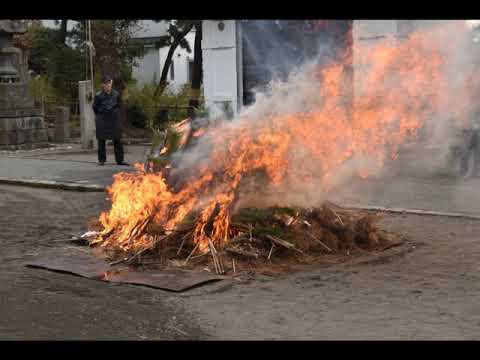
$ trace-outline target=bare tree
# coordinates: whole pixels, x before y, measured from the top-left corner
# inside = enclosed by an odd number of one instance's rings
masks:
[[[179,20],[174,22],[170,22],[168,32],[170,37],[167,43],[160,44],[160,46],[170,46],[165,62],[163,66],[159,84],[157,86],[153,97],[161,96],[163,93],[167,85],[167,77],[174,53],[178,46],[181,46],[187,49],[189,53],[191,50],[185,37],[192,29],[196,23],[194,21],[186,20]],[[164,21],[169,21],[167,20],[161,20]]]

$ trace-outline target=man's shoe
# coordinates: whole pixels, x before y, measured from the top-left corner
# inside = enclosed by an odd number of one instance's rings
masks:
[[[105,162],[102,161],[97,164],[100,166],[104,166]]]
[[[124,162],[120,162],[118,163],[117,164],[117,165],[124,166],[130,166],[128,163]]]

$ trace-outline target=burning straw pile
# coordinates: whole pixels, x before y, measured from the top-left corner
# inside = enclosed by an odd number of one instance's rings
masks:
[[[218,207],[207,220],[202,219],[202,211],[194,211],[187,216],[172,230],[167,230],[154,221],[154,213],[147,217],[139,219],[124,238],[123,242],[118,241],[119,233],[105,232],[91,242],[92,245],[101,244],[115,264],[124,263],[133,266],[164,268],[169,267],[177,267],[191,269],[203,269],[221,274],[238,273],[244,270],[255,271],[267,268],[269,272],[288,269],[290,265],[311,263],[319,260],[336,262],[343,258],[366,251],[381,250],[398,243],[393,235],[378,229],[376,225],[377,215],[343,209],[326,201],[320,208],[302,209],[289,207],[243,208],[233,215],[229,221],[228,238],[220,242],[215,236],[214,224],[218,217]],[[201,241],[195,236],[200,223],[202,228]],[[133,244],[143,244],[138,247]]]
[[[272,160],[266,143],[263,151],[252,152],[251,141],[255,141],[255,133],[251,133],[242,140],[233,132],[223,131],[222,136],[231,136],[230,147],[219,146],[210,156],[217,159],[216,166],[196,167],[182,171],[183,178],[176,175],[172,155],[186,149],[195,130],[190,121],[186,120],[175,128],[168,129],[173,136],[167,136],[161,150],[156,158],[158,166],[150,170],[138,165],[136,173],[123,173],[115,175],[115,182],[109,189],[113,208],[100,216],[101,227],[98,236],[90,241],[91,245],[101,245],[114,264],[125,263],[134,266],[201,268],[221,274],[257,269],[267,266],[269,270],[294,264],[309,263],[318,258],[338,257],[362,249],[366,250],[379,249],[391,243],[388,235],[379,231],[375,225],[376,216],[346,210],[327,202],[320,207],[311,209],[277,206],[260,208],[237,206],[245,193],[241,186],[243,180],[254,180],[264,188],[273,180],[267,175],[268,163]],[[262,197],[257,186],[255,193],[257,197]],[[243,165],[237,170],[233,165]],[[235,155],[245,162],[238,162]],[[237,171],[236,176],[232,176],[233,170]],[[256,155],[258,161],[252,161]]]
[[[325,203],[319,208],[312,208],[328,197],[329,191],[350,175],[365,177],[381,168],[388,157],[395,159],[399,148],[408,141],[413,140],[429,119],[436,119],[454,98],[461,105],[462,91],[451,91],[448,71],[456,41],[445,41],[455,34],[462,34],[466,31],[456,23],[440,28],[416,32],[395,44],[388,41],[367,45],[358,44],[356,66],[363,87],[357,92],[352,106],[349,60],[316,67],[315,63],[302,72],[294,73],[286,84],[275,87],[232,122],[221,122],[208,129],[195,127],[193,123],[183,122],[167,138],[170,142],[158,148],[156,166],[139,166],[137,172],[117,174],[110,191],[112,208],[100,216],[100,233],[90,244],[100,246],[117,262],[191,267],[207,265],[218,274],[292,259],[299,262],[312,260],[315,255],[345,254],[356,249],[381,248],[389,243],[389,236],[378,230],[372,215],[365,216]],[[197,144],[188,149],[174,149],[191,141]],[[296,208],[269,207],[276,204],[295,204]],[[257,201],[256,205],[246,202],[249,197]],[[253,179],[254,186],[247,185]]]

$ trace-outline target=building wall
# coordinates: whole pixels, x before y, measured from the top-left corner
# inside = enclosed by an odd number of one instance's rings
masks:
[[[225,109],[231,111],[231,115],[235,116],[238,111],[240,101],[238,90],[242,81],[240,76],[241,74],[241,63],[238,51],[239,42],[237,41],[238,33],[237,25],[235,20],[223,20],[219,21],[202,21],[202,29],[203,75],[204,91],[206,106],[210,111],[211,116],[220,115]],[[223,31],[219,27],[220,22],[224,24]]]
[[[362,58],[361,55],[368,56],[368,52],[364,49],[370,45],[374,45],[380,42],[388,42],[395,43],[398,34],[399,24],[398,20],[358,20],[353,22],[353,84],[354,104],[355,102],[355,97],[361,94],[365,89],[366,84],[365,77],[368,72],[368,58]],[[409,27],[402,23],[401,29],[405,29]]]
[[[386,42],[394,45],[416,30],[422,28],[422,29],[436,26],[446,21],[440,20],[358,20],[353,22],[353,59],[354,81],[353,87],[354,89],[354,96],[360,95],[367,85],[365,79],[366,70],[369,58],[361,59],[360,54],[368,55],[368,51],[365,51],[365,47],[376,44],[380,42]]]
[[[159,80],[160,76],[160,69],[159,50],[153,46],[149,46],[145,48],[145,52],[143,57],[136,60],[137,64],[133,67],[133,71],[132,75],[135,80],[136,78],[138,86],[142,86],[145,84],[152,83],[154,79]]]
[[[159,82],[163,68],[169,49],[168,47],[157,49],[153,46],[153,39],[152,44],[146,45],[144,57],[137,59],[137,66],[133,66],[133,76],[139,86],[150,83]],[[186,49],[179,48],[178,46],[172,58],[174,73],[173,80],[171,74],[170,68],[168,73],[167,80],[171,86],[172,90],[178,91],[186,84],[190,83],[189,72],[189,62],[193,60],[193,52],[195,33],[193,30],[186,35],[186,39],[190,45],[191,51],[189,54]],[[143,28],[136,36],[144,39],[153,38],[165,35],[167,29],[165,24],[161,23],[158,24],[151,21],[144,21]]]
[[[141,38],[145,38],[162,36],[167,34],[169,25],[167,22],[163,21],[157,23],[151,20],[142,20],[139,25],[138,29],[133,37]]]

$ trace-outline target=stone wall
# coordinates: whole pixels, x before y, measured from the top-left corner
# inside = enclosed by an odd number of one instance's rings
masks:
[[[5,150],[26,149],[47,146],[48,138],[47,129],[44,125],[43,117],[39,110],[31,109],[20,110],[0,111],[0,149]]]
[[[15,22],[8,20],[0,20],[0,52],[3,57],[3,64],[2,82],[0,82],[0,150],[31,149],[48,145],[48,136],[47,129],[44,123],[43,115],[40,110],[34,108],[34,99],[29,95],[28,82],[28,67],[27,56],[19,49],[12,46],[12,33],[21,33],[25,31],[20,23]]]
[[[22,109],[29,108],[33,108],[34,106],[33,98],[29,95],[28,86],[27,84],[17,83],[19,84],[8,84],[0,83],[0,110]]]

